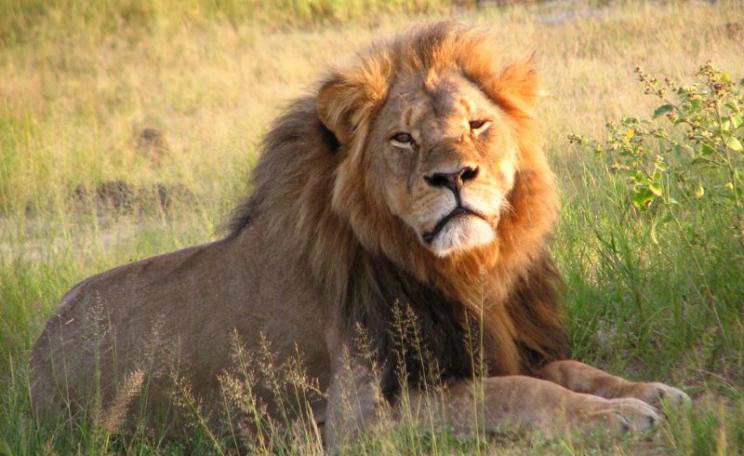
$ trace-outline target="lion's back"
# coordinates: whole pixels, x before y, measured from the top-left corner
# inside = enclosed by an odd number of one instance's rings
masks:
[[[281,353],[293,351],[298,344],[316,373],[326,376],[327,357],[323,335],[323,313],[319,311],[320,300],[303,278],[289,276],[283,258],[273,258],[259,239],[250,232],[261,232],[258,226],[240,238],[222,240],[139,261],[90,277],[72,288],[64,297],[33,348],[30,364],[32,402],[35,411],[42,415],[55,415],[66,400],[72,401],[74,408],[86,410],[97,397],[104,408],[119,388],[139,370],[148,376],[148,397],[156,397],[155,402],[168,400],[163,394],[172,383],[171,375],[175,370],[187,380],[196,395],[217,391],[218,373],[230,368],[231,338],[236,330],[247,348],[258,347],[263,333],[267,336],[276,350]]]
[[[32,402],[35,410],[42,415],[54,414],[61,403],[70,401],[84,409],[98,394],[105,401],[127,376],[139,369],[163,369],[166,363],[165,354],[175,359],[187,356],[177,338],[188,344],[204,344],[204,325],[210,325],[208,308],[215,300],[210,298],[210,276],[217,274],[217,244],[205,244],[128,264],[87,278],[67,292],[36,342],[31,353],[30,368]],[[219,343],[215,334],[211,334],[211,343]],[[230,274],[228,268],[222,274]]]

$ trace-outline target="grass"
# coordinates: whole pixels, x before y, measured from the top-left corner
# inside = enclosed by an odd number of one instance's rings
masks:
[[[700,235],[693,245],[669,224],[652,234],[653,219],[628,210],[626,180],[611,170],[606,160],[568,144],[567,133],[605,137],[605,121],[625,115],[646,116],[658,103],[644,94],[632,71],[640,63],[649,73],[687,81],[704,61],[711,60],[740,80],[744,75],[742,40],[742,8],[734,2],[622,2],[607,6],[602,2],[450,9],[445,2],[295,0],[280,2],[125,0],[107,2],[0,0],[0,327],[0,454],[148,454],[211,453],[229,441],[215,440],[197,424],[188,438],[165,443],[144,431],[126,436],[62,423],[59,427],[41,427],[30,417],[26,365],[30,347],[64,292],[82,278],[120,264],[218,237],[229,210],[251,188],[245,177],[255,161],[258,141],[282,106],[321,76],[318,71],[382,35],[389,35],[417,20],[459,15],[470,21],[490,24],[502,33],[504,49],[516,55],[536,49],[546,94],[540,104],[547,146],[563,193],[563,216],[553,247],[568,285],[568,305],[575,356],[631,378],[659,380],[685,388],[695,399],[694,409],[673,413],[657,434],[610,443],[569,437],[552,442],[524,435],[472,440],[410,427],[376,434],[358,443],[354,453],[456,454],[487,453],[522,454],[529,452],[549,454],[618,453],[738,454],[744,447],[744,311],[744,270],[741,247],[724,212],[705,206],[690,207],[681,221]],[[76,188],[115,180],[140,188],[156,185],[185,186],[190,196],[176,200],[169,210],[137,200],[134,210],[98,211],[75,200]],[[142,132],[148,128],[161,132],[167,145],[154,162],[149,144],[141,145]],[[281,447],[285,453],[302,453],[301,443]]]

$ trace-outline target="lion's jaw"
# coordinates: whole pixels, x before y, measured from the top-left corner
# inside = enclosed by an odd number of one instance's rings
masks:
[[[449,255],[454,252],[467,250],[476,247],[490,244],[496,238],[493,227],[486,221],[477,216],[469,215],[455,215],[453,219],[449,220],[444,227],[433,239],[430,245],[432,251],[436,256],[444,257]]]
[[[414,232],[421,245],[440,258],[492,244],[497,241],[497,225],[501,212],[509,207],[506,196],[514,183],[516,148],[504,114],[480,89],[460,75],[449,73],[441,77],[430,77],[425,81],[413,76],[394,85],[387,101],[380,111],[372,131],[367,156],[367,169],[373,173],[375,182],[391,212]],[[410,135],[410,143],[403,141],[409,138],[399,133]]]

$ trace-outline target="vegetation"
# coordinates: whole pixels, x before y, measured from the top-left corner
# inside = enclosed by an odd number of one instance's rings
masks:
[[[553,247],[567,282],[567,307],[576,357],[632,378],[660,380],[683,388],[694,397],[694,408],[672,412],[658,433],[616,441],[572,436],[554,440],[522,435],[462,437],[409,425],[387,427],[363,439],[350,453],[462,454],[503,453],[588,454],[621,453],[738,454],[744,447],[744,261],[742,181],[744,30],[742,7],[735,2],[623,2],[613,5],[591,2],[475,7],[469,2],[302,0],[275,2],[136,0],[78,1],[0,0],[0,353],[0,454],[196,454],[229,453],[239,435],[214,429],[194,413],[188,435],[166,441],[160,432],[141,428],[133,434],[120,434],[115,413],[87,425],[40,426],[29,411],[27,360],[30,347],[64,292],[80,279],[116,265],[218,237],[231,207],[251,189],[246,177],[255,160],[259,138],[285,104],[308,87],[323,68],[380,36],[391,34],[417,20],[467,14],[466,20],[492,25],[502,33],[505,52],[520,54],[536,48],[545,92],[539,114],[545,126],[546,143],[563,193],[563,216]],[[273,429],[257,452],[319,453],[316,433]],[[246,401],[251,375],[260,374],[261,354],[254,369],[241,363],[238,348],[231,402]],[[185,384],[178,405],[199,412]],[[289,365],[280,377],[303,383]]]

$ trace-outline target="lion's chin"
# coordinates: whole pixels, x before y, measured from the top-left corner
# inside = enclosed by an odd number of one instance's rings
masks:
[[[436,256],[442,257],[492,243],[495,239],[495,233],[493,227],[486,221],[480,217],[472,216],[465,216],[454,219],[447,223],[436,236],[428,246]]]

